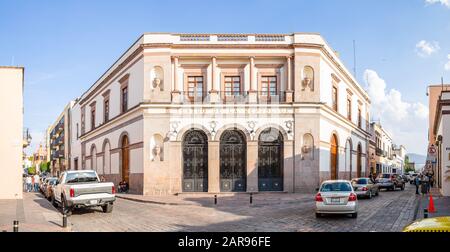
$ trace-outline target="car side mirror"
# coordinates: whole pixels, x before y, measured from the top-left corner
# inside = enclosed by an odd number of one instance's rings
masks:
[[[319,190],[319,188],[316,188],[315,191],[318,192]]]

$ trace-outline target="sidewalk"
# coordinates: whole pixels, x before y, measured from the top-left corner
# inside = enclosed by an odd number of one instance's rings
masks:
[[[442,196],[437,188],[431,188],[431,193],[436,211],[435,213],[429,213],[428,217],[430,218],[444,216],[450,216],[450,197],[446,197]],[[429,200],[430,194],[426,194],[428,195],[422,195],[418,197],[420,197],[419,204],[419,208],[417,214],[416,219],[422,219],[424,216],[424,209],[428,209],[429,204]]]
[[[115,197],[138,202],[163,205],[184,205],[207,206],[214,206],[214,198],[217,194],[217,206],[229,206],[246,204],[250,204],[250,193],[220,193],[216,194],[206,193],[182,193],[177,195],[155,196],[148,196],[133,194],[126,194],[118,193]],[[256,193],[252,194],[252,206],[259,206],[279,204],[290,204],[297,203],[300,201],[310,200],[315,196],[308,194],[289,194],[281,192],[272,193],[268,192],[269,193]]]
[[[57,211],[53,207],[40,193],[28,193],[24,192],[23,199],[17,200],[0,200],[0,232],[13,232],[13,220],[19,220],[19,232],[66,232],[70,231],[70,228],[62,228],[62,215]],[[67,227],[70,227],[69,222]]]

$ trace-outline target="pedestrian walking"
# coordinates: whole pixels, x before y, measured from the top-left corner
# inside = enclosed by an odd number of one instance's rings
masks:
[[[419,175],[415,177],[414,182],[416,189],[416,194],[419,194],[420,177]]]
[[[26,178],[27,192],[31,192],[32,186],[32,180],[31,176],[27,176]]]
[[[36,174],[34,176],[35,185],[34,183],[34,191],[37,192],[39,191],[39,176],[40,175]]]

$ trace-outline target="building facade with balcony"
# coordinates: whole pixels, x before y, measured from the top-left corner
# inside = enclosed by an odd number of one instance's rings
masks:
[[[70,117],[71,109],[75,102],[71,101],[66,106],[63,111],[58,117],[56,121],[47,129],[47,144],[48,148],[47,153],[47,157],[50,162],[50,166],[51,172],[54,176],[58,176],[63,171],[70,169],[70,131],[71,133],[70,125],[71,115]]]
[[[397,173],[397,169],[395,165],[395,160],[393,148],[393,141],[391,136],[389,132],[378,122],[372,122],[370,125],[371,138],[370,141],[371,146],[369,149],[369,157],[371,168],[372,174],[391,173]]]
[[[312,192],[324,180],[367,175],[370,101],[367,94],[320,35],[303,33],[285,34],[187,34],[149,33],[141,36],[78,100],[72,109],[71,162],[72,169],[93,169],[113,182],[127,181],[132,192],[148,195],[190,192],[254,192],[261,191]]]

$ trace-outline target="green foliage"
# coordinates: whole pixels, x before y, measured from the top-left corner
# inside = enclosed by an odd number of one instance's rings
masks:
[[[28,174],[34,175],[35,173],[36,175],[36,170],[35,166],[31,166],[33,167],[28,168]]]
[[[413,166],[411,164],[409,160],[409,156],[406,155],[405,158],[404,162],[405,172],[406,173],[411,172],[409,171],[415,172],[415,170]]]
[[[41,173],[51,172],[50,171],[50,162],[42,162],[40,165],[40,169]]]

